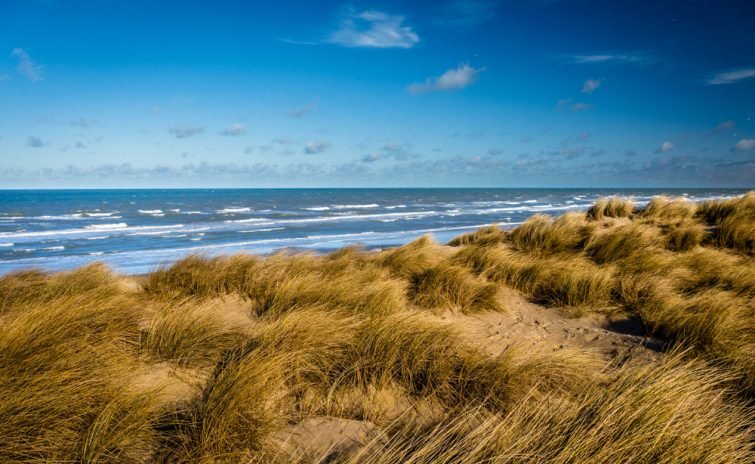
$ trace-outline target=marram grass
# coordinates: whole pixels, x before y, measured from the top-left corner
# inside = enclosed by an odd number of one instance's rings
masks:
[[[492,225],[441,246],[426,236],[399,248],[373,253],[350,247],[328,255],[278,253],[271,256],[188,257],[136,279],[136,286],[99,264],[54,274],[31,270],[0,276],[0,462],[153,462],[532,463],[619,462],[656,463],[752,463],[755,375],[755,262],[752,254],[755,225],[755,193],[737,198],[696,204],[683,200],[655,198],[644,209],[623,198],[600,199],[587,213],[571,213],[558,217],[536,216],[509,232]],[[661,338],[670,351],[650,360],[639,359],[617,366],[585,348],[516,344],[495,350],[495,356],[469,341],[463,321],[510,310],[503,295],[518,291],[540,306],[572,307],[571,315],[614,312],[638,318],[649,335]],[[329,447],[309,454],[286,432],[313,419],[363,424],[375,433],[361,438],[361,446],[341,455]]]

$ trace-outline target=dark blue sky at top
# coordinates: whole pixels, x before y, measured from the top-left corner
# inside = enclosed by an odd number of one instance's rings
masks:
[[[0,187],[359,186],[752,186],[755,175],[755,1],[718,1],[460,0],[441,2],[195,2],[0,0]]]

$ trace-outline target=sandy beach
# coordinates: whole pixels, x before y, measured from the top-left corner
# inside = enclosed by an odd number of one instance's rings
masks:
[[[698,203],[657,197],[642,209],[619,197],[599,200],[587,211],[555,216],[537,215],[509,232],[493,226],[462,235],[443,245],[424,237],[400,247],[377,252],[348,247],[326,254],[284,252],[266,256],[188,257],[143,276],[122,276],[97,263],[68,272],[19,271],[0,277],[0,416],[0,460],[123,462],[475,463],[480,462],[751,462],[753,357],[755,271],[752,264],[755,193],[731,199]]]

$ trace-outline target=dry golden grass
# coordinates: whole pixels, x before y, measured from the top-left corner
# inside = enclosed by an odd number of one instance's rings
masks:
[[[670,225],[664,228],[664,232],[667,237],[667,246],[670,250],[683,252],[690,250],[700,245],[706,237],[707,229],[703,224],[690,220],[684,220],[678,223]]]
[[[461,235],[451,240],[448,244],[452,246],[473,245],[480,246],[504,242],[506,235],[506,231],[495,225],[483,227],[473,232]]]
[[[659,244],[659,240],[658,233],[655,229],[645,225],[632,223],[616,227],[597,235],[590,240],[585,249],[586,254],[596,261],[597,264],[604,264],[624,260],[629,257],[645,251]]]
[[[634,212],[634,204],[631,200],[618,197],[599,198],[588,210],[587,213],[587,217],[594,220],[600,220],[606,217],[620,218],[621,217],[628,217]]]
[[[751,297],[755,296],[755,262],[752,257],[742,256],[730,251],[712,248],[698,248],[698,249],[679,255],[674,264],[689,270],[689,278],[678,280],[677,285],[682,291],[686,292],[718,286],[724,289],[731,290],[739,295]]]
[[[439,263],[442,258],[437,249],[437,244],[435,244],[429,236],[426,235],[403,246],[390,250],[385,251],[374,257],[373,260],[376,264],[389,270],[393,276],[408,279],[425,271],[430,267]]]
[[[497,298],[497,285],[483,281],[470,274],[468,270],[462,267],[443,263],[426,270],[414,276],[410,281],[409,293],[412,302],[422,307],[457,309],[465,313],[490,310],[495,311],[503,310]]]
[[[502,414],[472,408],[464,409],[428,425],[408,425],[392,435],[380,454],[371,456],[366,452],[341,462],[380,464],[399,462],[414,463],[536,463],[613,462],[658,463],[699,462],[714,463],[747,462],[754,457],[748,440],[752,437],[752,415],[744,407],[727,404],[718,387],[723,374],[698,363],[686,362],[675,357],[653,368],[634,368],[618,371],[607,383],[586,387],[575,400],[566,400],[556,395],[522,402],[514,409]],[[683,414],[685,421],[678,420]]]
[[[537,302],[553,306],[567,306],[580,307],[589,306],[601,308],[609,304],[614,285],[611,268],[598,266],[581,256],[542,257],[513,251],[504,246],[461,250],[454,258],[456,262],[470,266],[483,277],[494,282],[502,283],[531,295]]]
[[[188,411],[181,411],[183,417],[174,418],[172,425],[175,430],[165,448],[161,450],[161,459],[168,461],[237,460],[252,453],[261,451],[265,444],[268,433],[281,426],[283,419],[276,395],[280,395],[285,376],[287,355],[270,353],[259,348],[256,342],[252,340],[224,353],[221,357],[201,394],[191,402]]]
[[[242,291],[248,280],[255,271],[256,259],[250,256],[238,255],[228,258],[216,258],[212,259],[204,258],[198,255],[193,255],[182,259],[170,266],[150,273],[145,280],[144,287],[145,291],[152,294],[163,294],[171,296],[217,296],[229,293]]]
[[[545,215],[538,214],[533,216],[510,233],[508,240],[515,249],[528,252],[536,252],[546,254],[575,251],[583,247],[594,229],[594,224],[587,222],[583,213],[568,213],[555,219]]]
[[[709,201],[701,204],[698,213],[705,222],[715,228],[714,236],[717,246],[733,248],[752,255],[755,245],[755,231],[752,226],[755,216],[755,192],[750,191],[742,197],[723,201]]]
[[[92,264],[73,271],[54,274],[49,274],[34,270],[15,272],[0,277],[0,315],[18,306],[22,307],[28,304],[46,302],[59,298],[69,296],[79,297],[89,293],[96,293],[100,298],[115,295],[118,291],[117,282],[114,275],[102,264]]]
[[[52,278],[41,284],[37,297],[26,295],[28,305],[8,312],[2,317],[0,333],[0,393],[0,462],[32,461],[64,461],[107,462],[112,459],[138,456],[152,449],[154,432],[150,425],[156,415],[151,402],[152,392],[146,391],[137,397],[128,395],[124,390],[129,378],[141,368],[136,359],[139,332],[135,301],[127,297],[111,294],[110,287],[100,292],[85,285],[88,291],[82,295],[60,290],[60,279]],[[75,274],[74,282],[80,283],[81,274],[72,273],[61,277],[66,279]],[[104,270],[86,269],[89,276]]]
[[[689,200],[682,198],[670,198],[658,196],[653,198],[640,214],[643,217],[657,221],[680,220],[689,219],[693,217],[697,210],[697,204]]]
[[[541,462],[752,463],[753,418],[752,399],[755,388],[755,262],[751,252],[755,227],[755,193],[739,198],[696,205],[688,201],[657,198],[639,212],[628,201],[614,198],[599,201],[588,213],[570,213],[557,218],[536,216],[509,233],[494,226],[459,237],[447,248],[425,237],[395,249],[371,253],[352,247],[327,255],[281,253],[270,256],[189,257],[144,276],[135,292],[101,264],[55,275],[29,270],[0,277],[0,462],[307,462],[414,463]],[[471,343],[454,321],[506,309],[501,286],[513,288],[541,305],[571,307],[570,315],[622,310],[640,319],[648,332],[679,351],[614,366],[595,354],[569,346],[513,344],[492,355]],[[331,449],[320,456],[293,455],[279,440],[299,424],[317,417],[342,427],[360,421],[377,431],[368,446],[337,457]],[[144,382],[157,372],[164,381]]]
[[[142,348],[157,359],[171,362],[181,366],[212,363],[216,361],[222,351],[237,340],[243,335],[227,325],[219,316],[216,309],[207,303],[203,304],[190,300],[162,306],[153,317],[149,326],[142,337]]]
[[[710,359],[724,362],[737,371],[748,389],[755,387],[750,347],[754,346],[752,298],[755,291],[755,268],[747,235],[755,228],[755,194],[749,193],[743,197],[698,205],[686,200],[657,197],[628,223],[604,222],[601,227],[585,228],[583,220],[576,214],[565,215],[557,219],[537,215],[512,232],[501,244],[483,247],[471,245],[461,248],[452,259],[488,280],[503,283],[531,295],[534,300],[545,305],[578,307],[582,313],[610,308],[623,308],[639,315],[655,334],[695,349]],[[608,200],[597,204],[590,215],[597,217],[607,216]],[[739,254],[705,246],[707,244],[739,250]]]
[[[492,358],[463,343],[453,327],[439,323],[421,314],[398,314],[388,317],[366,322],[356,336],[356,351],[352,352],[341,381],[363,387],[399,384],[409,395],[417,397],[433,397],[450,407],[470,403],[489,406],[499,410],[508,407],[533,388],[541,392],[558,390],[576,391],[586,382],[591,381],[595,372],[603,365],[589,353],[543,351],[513,347],[503,352],[500,356]]]

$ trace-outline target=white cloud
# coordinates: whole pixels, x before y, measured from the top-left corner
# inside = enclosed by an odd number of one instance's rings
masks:
[[[42,80],[42,74],[43,66],[38,64],[33,61],[25,50],[21,48],[14,48],[11,53],[12,56],[18,60],[17,69],[18,73],[19,73],[31,81],[38,81]]]
[[[665,153],[670,151],[674,148],[674,144],[673,143],[669,141],[664,141],[655,151],[655,153]]]
[[[362,157],[361,161],[365,163],[370,163],[384,159],[393,159],[397,161],[406,161],[412,159],[416,159],[420,157],[420,155],[412,151],[412,144],[389,143],[384,145],[379,151],[370,153]]]
[[[280,145],[295,145],[300,143],[296,140],[292,138],[288,137],[277,137],[272,140],[272,144],[273,143]]]
[[[584,83],[582,89],[582,93],[588,93],[588,94],[592,93],[600,87],[601,83],[601,79],[587,79]]]
[[[572,98],[568,98],[564,99],[560,99],[557,104],[558,108],[562,108],[567,107],[570,111],[575,112],[584,111],[592,108],[592,105],[582,102],[574,102]]]
[[[380,152],[374,152],[366,155],[362,157],[361,161],[365,163],[371,163],[379,160],[384,158],[384,154]]]
[[[435,91],[445,91],[462,89],[471,85],[476,81],[479,74],[485,70],[485,68],[475,68],[466,63],[462,63],[456,68],[449,69],[439,77],[431,78],[427,79],[424,83],[414,83],[408,86],[408,91],[413,94]]]
[[[419,43],[419,37],[409,26],[403,25],[405,17],[397,15],[391,15],[378,11],[371,10],[356,14],[350,14],[341,20],[339,29],[331,34],[327,40],[331,43],[349,47],[382,48],[410,48]]]
[[[85,128],[87,128],[97,123],[96,122],[96,121],[89,119],[81,117],[78,118],[70,121],[69,120],[69,124],[74,127]]]
[[[499,3],[497,0],[450,0],[439,8],[441,15],[434,19],[434,23],[441,26],[450,26],[454,27],[461,26],[474,26],[482,23],[495,17],[496,13],[496,9]]]
[[[35,136],[28,136],[27,139],[26,145],[33,148],[41,148],[47,145],[47,143],[43,141],[41,137]]]
[[[251,154],[255,152],[256,151],[260,153],[258,154],[264,154],[268,153],[274,149],[271,145],[257,145],[255,146],[247,146],[244,151],[245,154]]]
[[[221,135],[230,136],[240,136],[246,134],[246,129],[243,123],[233,123],[226,127],[221,133]]]
[[[330,143],[326,141],[313,141],[305,144],[304,149],[305,154],[318,154],[323,152],[330,147]]]
[[[719,73],[706,81],[707,85],[726,85],[735,83],[745,79],[755,77],[755,68],[747,68]]]
[[[736,127],[736,123],[732,120],[726,120],[718,124],[714,130],[714,132],[722,132]]]
[[[755,148],[755,139],[742,139],[735,145],[734,150],[739,151],[744,151],[749,150]]]
[[[179,139],[188,138],[193,136],[204,132],[204,127],[199,126],[180,125],[182,126],[175,126],[168,129],[169,132]]]
[[[317,102],[315,101],[303,107],[293,110],[288,113],[288,116],[292,118],[300,118],[312,112],[317,106]]]
[[[622,54],[603,54],[581,55],[573,55],[572,58],[575,64],[607,63],[640,63],[650,61],[650,59],[647,55],[636,53],[624,53]]]

